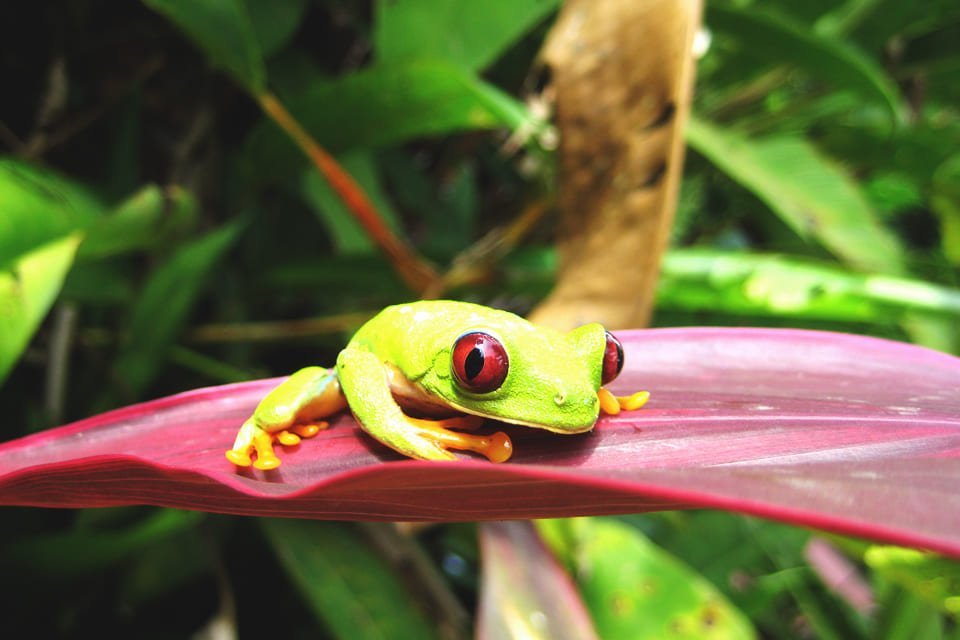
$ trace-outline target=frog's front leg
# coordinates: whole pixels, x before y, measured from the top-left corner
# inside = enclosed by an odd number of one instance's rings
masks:
[[[269,393],[259,404],[253,414],[241,427],[232,449],[226,452],[227,459],[238,466],[246,467],[252,464],[256,469],[269,470],[280,466],[280,461],[273,451],[273,439],[287,446],[298,444],[301,437],[310,437],[327,426],[326,422],[318,420],[346,407],[346,401],[341,391],[335,372],[321,367],[307,367],[296,372]],[[256,452],[256,461],[251,461],[251,454]]]
[[[482,454],[495,463],[506,461],[512,453],[512,443],[507,435],[501,432],[488,436],[481,436],[452,431],[449,427],[470,429],[480,425],[484,419],[474,416],[466,416],[444,420],[427,420],[408,417],[392,397],[386,367],[376,355],[366,350],[348,347],[339,354],[337,365],[338,376],[350,407],[362,428],[379,441],[406,456],[426,460],[453,460],[457,458],[446,449],[469,450]]]

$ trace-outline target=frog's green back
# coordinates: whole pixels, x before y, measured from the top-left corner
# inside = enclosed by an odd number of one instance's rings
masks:
[[[583,430],[593,424],[598,412],[596,392],[600,385],[600,374],[606,335],[600,325],[588,325],[567,334],[535,325],[511,313],[469,303],[440,300],[415,302],[387,307],[360,329],[350,341],[348,348],[359,348],[373,352],[384,362],[391,363],[407,377],[428,392],[463,410],[493,418],[561,431]],[[457,337],[474,330],[490,333],[502,343],[508,352],[509,370],[506,380],[498,390],[485,394],[473,394],[458,388],[451,374],[451,352]]]

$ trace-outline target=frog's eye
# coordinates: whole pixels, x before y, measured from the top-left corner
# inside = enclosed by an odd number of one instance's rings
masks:
[[[618,376],[622,369],[624,364],[624,352],[621,343],[609,332],[605,332],[606,336],[606,344],[603,358],[602,369],[602,384],[608,384]]]
[[[486,393],[498,389],[506,378],[508,370],[508,356],[502,344],[494,337],[486,333],[477,331],[464,334],[457,339],[454,345],[452,356],[452,372],[458,383],[465,390],[476,393]]]

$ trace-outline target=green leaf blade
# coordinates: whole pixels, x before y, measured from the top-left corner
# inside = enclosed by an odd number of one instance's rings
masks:
[[[122,380],[132,394],[139,394],[154,377],[194,304],[212,268],[232,245],[240,230],[240,225],[231,224],[182,247],[168,262],[155,271],[145,285],[133,308],[129,324],[129,340],[114,364],[117,379]]]
[[[338,639],[436,638],[436,633],[420,610],[410,590],[406,588],[395,571],[359,537],[355,526],[342,523],[327,523],[275,519],[262,521],[262,526],[282,564],[303,595],[308,605]]]
[[[593,518],[573,520],[551,520],[538,523],[541,531],[550,546],[572,568],[584,599],[593,615],[599,636],[605,638],[720,638],[743,639],[756,637],[748,619],[711,584],[677,559],[651,542],[637,530],[623,523]]]
[[[421,61],[404,65],[370,68],[336,79],[316,77],[302,85],[298,93],[281,96],[289,109],[324,148],[335,153],[394,145],[414,139],[466,131],[492,129],[500,127],[515,129],[524,126],[536,131],[538,123],[523,104],[472,74],[446,62]],[[289,140],[277,135],[277,128],[270,122],[264,120],[249,136],[245,153],[255,168],[253,174],[283,179],[305,161]]]
[[[863,193],[847,174],[804,139],[796,136],[781,136],[758,139],[748,138],[730,130],[723,130],[696,117],[691,117],[686,131],[689,144],[731,178],[753,193],[801,237],[815,239],[835,255],[858,269],[898,275],[905,270],[903,251],[897,238],[884,227]]]
[[[6,378],[53,303],[71,266],[81,238],[81,234],[74,234],[56,240],[24,254],[17,259],[10,270],[0,272],[0,384]]]
[[[58,174],[11,158],[2,158],[0,162],[0,256],[0,268],[8,266],[15,260],[34,249],[75,232],[84,230],[96,222],[105,211],[105,206],[85,188]]]
[[[465,0],[378,0],[376,7],[376,22],[373,37],[379,63],[392,65],[402,62],[426,59],[442,60],[473,70],[483,69],[493,62],[504,50],[559,6],[559,0],[488,0],[482,3]]]
[[[256,34],[243,0],[143,0],[146,5],[166,17],[203,49],[213,65],[224,69],[239,83],[255,94],[261,94],[266,88],[266,71]]]
[[[767,10],[760,10],[755,6],[744,8],[710,2],[707,12],[707,24],[718,31],[725,32],[744,42],[751,54],[794,65],[817,77],[825,79],[843,88],[848,88],[869,99],[880,103],[889,111],[892,122],[901,123],[905,121],[905,109],[895,84],[884,71],[860,50],[838,38],[821,34],[783,15]]]

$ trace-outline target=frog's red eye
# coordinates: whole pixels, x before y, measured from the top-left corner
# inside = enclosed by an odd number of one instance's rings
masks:
[[[470,332],[459,337],[455,342],[452,355],[452,372],[460,386],[468,391],[476,393],[486,393],[498,389],[506,378],[508,370],[508,356],[502,344],[495,337],[483,332]]]
[[[621,344],[610,332],[606,332],[606,344],[603,358],[602,371],[602,384],[608,384],[618,376],[622,369],[624,364],[624,352]]]

